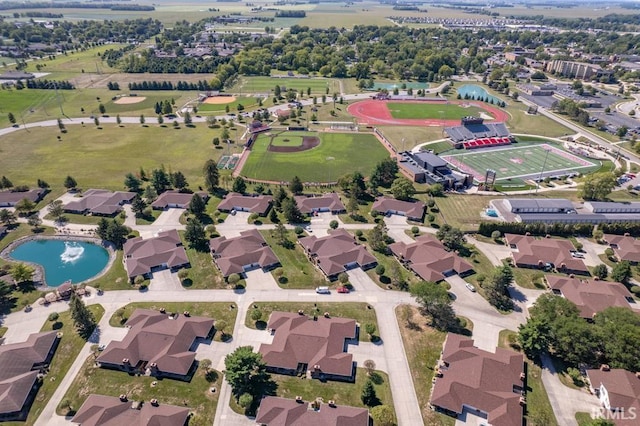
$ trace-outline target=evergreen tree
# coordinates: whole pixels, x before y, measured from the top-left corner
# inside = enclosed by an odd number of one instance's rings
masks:
[[[299,177],[297,175],[295,176],[294,176],[289,185],[289,186],[290,191],[295,195],[301,195],[304,189],[303,185]]]
[[[209,193],[214,193],[219,184],[219,173],[216,162],[214,160],[210,159],[205,162],[203,169],[203,171],[205,182],[205,187]]]
[[[207,247],[207,242],[206,235],[204,227],[201,222],[197,219],[192,219],[187,222],[184,236],[186,241],[189,243],[190,247],[195,249],[199,251],[206,251]]]
[[[77,183],[75,179],[72,177],[68,175],[65,179],[64,182],[64,187],[68,189],[66,190],[71,190],[76,188],[77,187]]]
[[[283,213],[286,219],[290,223],[299,223],[304,221],[304,217],[301,213],[297,205],[297,204],[293,198],[287,198],[282,204]]]
[[[375,389],[371,380],[367,380],[367,381],[362,391],[361,397],[362,403],[369,407],[373,407],[381,404],[378,397],[377,397]]]
[[[181,191],[188,187],[189,185],[183,173],[179,171],[175,171],[177,172],[170,174],[171,182],[172,186],[177,189]]]
[[[239,177],[236,177],[233,183],[232,190],[234,192],[241,193],[239,194],[244,194],[246,191],[246,183],[242,177],[238,176]]]
[[[124,184],[124,185],[128,191],[133,192],[139,192],[141,188],[141,183],[140,179],[139,179],[131,173],[127,173],[125,177]]]
[[[204,212],[206,208],[206,205],[202,197],[197,194],[194,194],[189,204],[188,208],[191,213],[197,217],[200,217]]]
[[[92,312],[88,310],[86,306],[80,298],[74,293],[72,293],[69,305],[71,315],[77,332],[79,336],[86,340],[91,336],[97,324]]]

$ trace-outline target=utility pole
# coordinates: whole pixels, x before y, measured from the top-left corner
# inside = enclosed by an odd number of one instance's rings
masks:
[[[545,157],[541,170],[538,180],[535,193],[537,194],[538,190],[540,186],[540,181],[541,183],[543,173],[545,168],[549,153],[552,150],[548,149],[547,148]]]

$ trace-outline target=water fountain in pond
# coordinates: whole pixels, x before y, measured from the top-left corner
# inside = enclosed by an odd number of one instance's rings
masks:
[[[64,242],[64,247],[65,247],[64,251],[60,256],[60,260],[64,263],[74,263],[79,260],[82,256],[85,250],[80,244],[73,242]]]

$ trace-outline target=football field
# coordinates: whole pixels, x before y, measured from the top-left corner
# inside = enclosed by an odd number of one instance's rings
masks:
[[[514,178],[531,179],[537,179],[542,172],[542,177],[567,175],[573,173],[585,173],[600,167],[599,162],[583,158],[554,146],[545,143],[536,145],[512,146],[506,148],[473,150],[465,151],[458,154],[442,155],[442,158],[461,171],[471,174],[480,182],[484,181],[486,169],[494,169],[497,173],[497,181]]]
[[[387,102],[387,107],[392,117],[398,119],[420,119],[431,118],[447,120],[457,120],[467,116],[478,116],[483,110],[474,106],[466,106],[462,104],[450,103],[404,102]]]

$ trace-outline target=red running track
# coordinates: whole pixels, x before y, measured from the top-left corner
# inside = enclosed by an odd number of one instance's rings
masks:
[[[370,100],[365,100],[352,104],[347,107],[347,112],[358,119],[359,124],[378,125],[397,125],[420,126],[453,126],[460,125],[460,120],[445,120],[433,118],[425,119],[396,119],[392,117],[387,105],[388,102],[423,103],[441,104],[444,102],[438,101],[433,102],[425,101],[401,101],[395,100],[389,101],[372,99]],[[493,117],[496,122],[505,122],[509,119],[509,115],[504,111],[494,106],[479,102],[460,100],[448,101],[449,104],[465,104],[474,106],[484,110]]]

